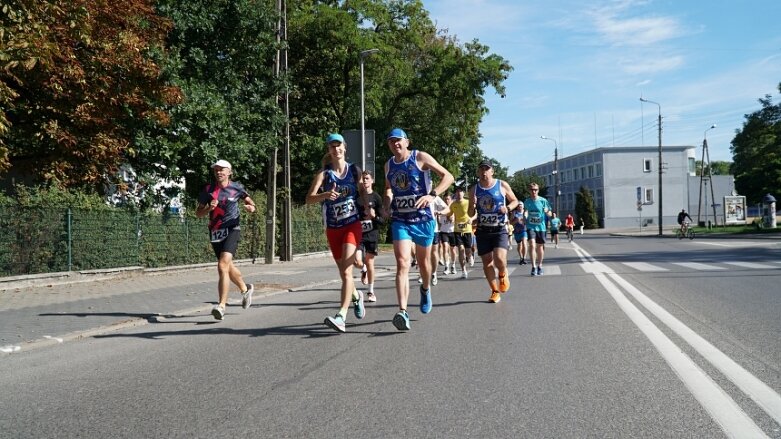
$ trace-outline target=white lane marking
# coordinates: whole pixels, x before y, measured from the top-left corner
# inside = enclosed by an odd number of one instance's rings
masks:
[[[43,338],[44,338],[56,341],[60,343],[63,343],[63,339],[58,337],[53,337],[48,335],[44,335]]]
[[[615,278],[620,276],[614,274],[610,275],[597,273],[595,276],[629,318],[647,337],[693,395],[729,437],[767,437],[763,431],[755,424],[729,395],[717,384],[689,357],[679,348],[635,306],[631,302],[618,287],[608,280],[607,276]]]
[[[11,353],[20,351],[21,347],[18,345],[8,345],[0,347],[0,352],[7,353]]]
[[[727,264],[746,268],[757,269],[772,269],[776,268],[776,267],[769,265],[759,263],[745,262],[724,262]]]
[[[631,267],[636,270],[646,272],[656,272],[669,271],[668,269],[647,263],[641,262],[625,262],[621,264]]]
[[[676,265],[695,270],[700,271],[708,271],[723,270],[726,268],[718,266],[709,264],[690,262],[681,262],[679,263],[673,263]]]
[[[776,392],[721,351],[649,298],[633,285],[616,275],[610,275],[613,280],[619,284],[641,304],[664,323],[691,346],[701,355],[735,384],[769,414],[775,421],[781,423],[781,396]]]

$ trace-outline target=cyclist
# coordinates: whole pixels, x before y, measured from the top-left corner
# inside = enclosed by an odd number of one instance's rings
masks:
[[[565,219],[565,225],[568,239],[570,242],[573,240],[574,232],[574,219],[571,213],[570,212]]]
[[[689,215],[685,210],[686,209],[682,209],[680,213],[679,213],[677,217],[677,221],[680,226],[680,232],[684,234],[685,234],[688,228],[689,222],[693,221],[692,220],[692,219]],[[689,221],[684,221],[687,217]]]

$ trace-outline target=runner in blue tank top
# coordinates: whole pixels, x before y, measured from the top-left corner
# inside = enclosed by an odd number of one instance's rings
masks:
[[[501,300],[500,293],[508,292],[510,285],[509,276],[507,272],[507,249],[509,245],[509,239],[507,227],[507,215],[519,203],[508,183],[494,178],[493,164],[485,158],[478,166],[478,184],[470,188],[468,215],[473,216],[476,212],[478,225],[475,233],[477,252],[483,263],[483,270],[491,291],[489,302],[496,303]]]
[[[326,317],[324,324],[339,332],[346,332],[346,318],[349,305],[353,303],[355,318],[362,319],[365,315],[364,299],[362,292],[356,289],[353,278],[353,267],[362,268],[363,262],[357,249],[362,239],[362,230],[359,211],[359,199],[363,197],[362,187],[359,183],[361,172],[357,166],[346,162],[346,143],[340,134],[334,133],[325,138],[328,151],[323,160],[323,166],[315,175],[306,198],[307,204],[321,202],[328,243],[342,281],[340,311],[333,317]]]
[[[454,181],[452,174],[443,167],[430,155],[421,151],[409,149],[409,141],[403,129],[395,128],[387,135],[387,144],[393,156],[385,163],[385,191],[383,215],[392,219],[391,227],[397,270],[395,281],[397,297],[400,310],[393,318],[393,324],[399,330],[410,330],[408,310],[410,255],[414,242],[422,283],[420,290],[421,294],[420,309],[425,314],[431,311],[432,301],[430,288],[432,271],[430,254],[432,248],[435,226],[435,221],[430,205],[438,194],[445,192]],[[432,170],[441,177],[438,185],[433,190],[430,174]]]

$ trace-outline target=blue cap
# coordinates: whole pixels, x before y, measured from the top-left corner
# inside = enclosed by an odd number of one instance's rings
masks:
[[[393,128],[389,133],[387,137],[387,139],[397,138],[400,139],[407,139],[407,136],[405,132],[400,128]]]
[[[332,133],[327,136],[326,140],[326,144],[330,144],[332,142],[336,142],[345,143],[342,135],[337,133]]]

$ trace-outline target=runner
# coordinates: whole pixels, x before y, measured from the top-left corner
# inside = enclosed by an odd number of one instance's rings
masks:
[[[539,187],[537,183],[531,183],[529,186],[531,196],[525,200],[524,204],[527,214],[527,228],[530,259],[532,263],[531,276],[539,276],[543,275],[542,265],[544,257],[544,249],[547,217],[550,212],[550,205],[546,199],[538,195]]]
[[[443,253],[444,265],[443,274],[447,276],[449,267],[453,266],[453,273],[455,272],[456,244],[454,234],[454,217],[449,207],[452,202],[452,197],[449,193],[445,195],[444,201],[448,208],[444,211],[440,213],[438,218],[440,230],[440,244]]]
[[[369,302],[376,302],[377,299],[374,290],[375,272],[374,259],[378,253],[379,227],[386,222],[380,214],[382,203],[382,198],[378,193],[373,191],[374,177],[371,171],[364,170],[362,174],[362,180],[361,180],[368,205],[361,204],[362,218],[362,234],[361,249],[364,256],[364,263],[361,273],[361,281],[364,285],[368,285],[365,300]]]
[[[553,212],[550,221],[551,230],[550,231],[551,235],[551,239],[555,245],[555,248],[558,248],[559,240],[559,230],[561,225],[561,221],[555,212]]]
[[[574,225],[575,227],[574,219],[571,213],[570,212],[565,219],[565,226],[567,233],[567,235],[569,242],[572,242],[574,238]]]
[[[257,211],[254,202],[241,184],[230,180],[232,173],[232,166],[227,160],[218,160],[211,167],[214,173],[215,181],[205,187],[198,197],[198,206],[195,214],[199,218],[209,215],[209,227],[211,245],[218,260],[218,304],[213,307],[212,314],[216,320],[223,320],[226,309],[230,283],[233,282],[239,289],[242,295],[242,309],[248,309],[251,304],[254,288],[252,284],[245,284],[241,272],[235,265],[233,261],[237,251],[240,238],[240,217],[238,203],[241,199],[244,207],[250,213]]]
[[[478,167],[478,183],[470,189],[468,212],[470,216],[477,216],[478,226],[475,234],[478,254],[481,258],[483,265],[483,270],[491,291],[489,302],[498,303],[501,299],[500,293],[507,292],[511,286],[507,270],[507,250],[509,239],[506,226],[507,222],[507,213],[516,207],[518,202],[509,184],[504,181],[495,179],[492,163],[488,160],[483,160]]]
[[[430,155],[422,151],[409,149],[409,141],[403,129],[394,128],[387,137],[387,144],[393,156],[385,164],[385,181],[384,213],[392,218],[391,228],[397,271],[395,280],[397,297],[400,310],[393,318],[393,324],[399,330],[410,330],[410,324],[407,310],[409,291],[409,256],[413,242],[422,279],[420,307],[422,314],[431,312],[432,300],[430,288],[432,269],[430,255],[435,223],[434,216],[430,205],[439,193],[444,192],[454,181],[453,176]],[[441,177],[439,184],[433,189],[429,174],[432,170]]]
[[[468,213],[468,201],[465,196],[463,187],[459,186],[455,190],[455,196],[450,206],[450,210],[454,216],[455,228],[454,230],[455,240],[458,247],[459,261],[462,272],[462,278],[468,278],[467,264],[472,256],[472,219]],[[455,275],[455,268],[452,264],[450,273]]]
[[[334,317],[328,317],[323,321],[326,325],[339,332],[346,333],[346,318],[350,303],[353,303],[355,318],[362,319],[365,315],[364,298],[362,292],[355,288],[352,272],[354,266],[360,267],[363,265],[357,247],[362,239],[361,225],[358,207],[359,200],[364,205],[368,204],[364,197],[359,196],[359,181],[361,172],[358,166],[346,162],[346,145],[341,134],[329,134],[326,139],[328,152],[323,159],[323,167],[315,174],[306,197],[306,204],[321,203],[329,246],[342,282],[340,309]]]
[[[432,285],[438,285],[437,268],[439,261],[440,235],[439,222],[440,213],[447,211],[449,207],[440,196],[436,196],[430,205],[436,219],[434,223],[435,227],[434,238],[432,243],[431,260],[432,279],[431,280]],[[418,278],[418,282],[422,284],[422,273]]]
[[[527,250],[527,237],[526,220],[524,212],[524,207],[523,203],[519,201],[518,204],[514,210],[511,218],[511,222],[513,226],[513,237],[517,245],[517,251],[520,259],[519,264],[522,265],[526,265],[525,257]]]

